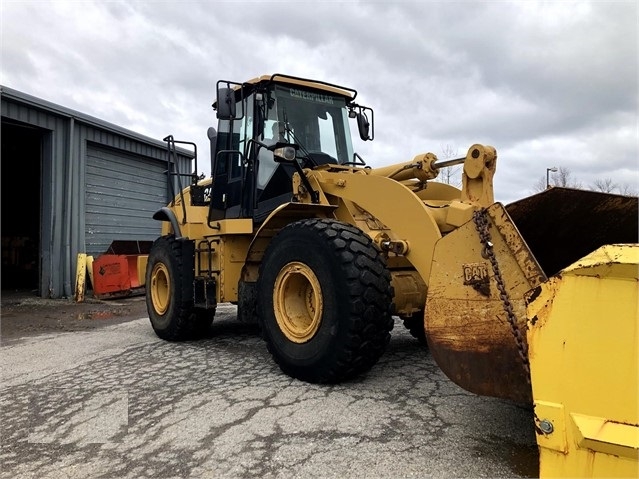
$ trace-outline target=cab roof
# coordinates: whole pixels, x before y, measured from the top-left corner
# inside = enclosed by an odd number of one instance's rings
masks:
[[[320,90],[341,96],[345,99],[347,104],[351,103],[357,95],[357,91],[351,88],[335,85],[327,82],[302,78],[289,75],[276,73],[277,74],[263,75],[246,81],[242,85],[254,87],[261,84],[266,84],[270,82],[281,84],[295,85],[315,90]],[[241,86],[240,84],[229,82],[237,92]],[[214,109],[217,109],[217,99],[212,105]]]
[[[277,74],[263,75],[244,82],[250,84],[256,84],[272,82],[280,84],[292,84],[316,90],[320,90],[343,96],[347,102],[353,101],[357,95],[357,91],[350,88],[337,85],[322,81],[302,78],[283,74],[275,73]]]

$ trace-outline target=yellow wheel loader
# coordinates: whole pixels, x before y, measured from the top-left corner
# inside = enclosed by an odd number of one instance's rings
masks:
[[[373,109],[356,103],[357,91],[343,86],[276,73],[244,82],[218,81],[215,104],[219,127],[208,129],[212,152],[211,179],[189,175],[192,183],[178,191],[171,203],[154,214],[154,218],[163,222],[163,233],[150,250],[146,274],[146,299],[152,327],[160,338],[172,341],[194,338],[210,326],[217,303],[237,303],[239,321],[257,322],[271,354],[284,373],[304,381],[333,384],[356,376],[375,366],[389,342],[394,315],[401,317],[413,335],[426,342],[436,362],[450,379],[468,391],[527,404],[534,403],[528,340],[530,295],[564,269],[603,245],[637,242],[637,198],[560,188],[554,188],[506,206],[494,202],[493,183],[498,157],[492,146],[473,144],[463,158],[440,160],[432,153],[417,154],[412,160],[373,169],[354,151],[348,123],[355,122],[361,141],[374,140]],[[443,167],[463,164],[462,189],[434,181]]]

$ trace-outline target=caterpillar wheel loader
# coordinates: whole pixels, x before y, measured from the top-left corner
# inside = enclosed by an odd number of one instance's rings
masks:
[[[356,103],[357,91],[343,86],[276,73],[241,83],[223,80],[217,82],[217,129],[210,128],[212,173],[210,179],[176,171],[177,195],[153,217],[162,222],[162,236],[152,245],[146,270],[146,298],[151,325],[159,337],[173,342],[195,337],[211,326],[217,303],[237,303],[239,321],[257,322],[269,351],[283,372],[302,381],[334,384],[372,369],[387,347],[396,314],[415,337],[425,341],[438,365],[449,378],[468,391],[527,404],[533,404],[528,337],[530,295],[552,277],[603,245],[637,242],[637,198],[556,187],[506,206],[494,201],[493,179],[498,161],[495,147],[473,144],[463,158],[440,160],[432,153],[420,153],[410,160],[373,169],[354,151],[348,123],[355,122],[361,141],[374,140],[374,110]],[[463,164],[462,189],[435,181],[442,168]],[[190,184],[182,188],[180,177],[190,177]]]

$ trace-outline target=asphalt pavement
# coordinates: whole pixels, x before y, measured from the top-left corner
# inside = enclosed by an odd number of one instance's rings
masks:
[[[184,343],[169,343],[156,338],[146,317],[89,331],[59,332],[34,336],[0,346],[0,432],[1,436],[0,477],[5,478],[316,478],[537,477],[538,459],[531,410],[504,401],[476,396],[459,388],[442,374],[425,348],[397,321],[388,351],[370,372],[351,382],[331,386],[306,384],[284,375],[274,363],[255,329],[235,321],[236,308],[231,305],[219,305],[210,338]]]

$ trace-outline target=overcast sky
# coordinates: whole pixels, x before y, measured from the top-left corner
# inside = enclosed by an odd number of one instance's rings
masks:
[[[503,1],[337,2],[89,1],[62,2],[1,0],[1,84],[160,140],[169,133],[179,140],[197,142],[201,169],[210,162],[206,130],[216,123],[212,107],[217,79],[241,81],[276,72],[317,79],[357,89],[359,103],[374,108],[375,141],[363,143],[355,134],[354,147],[371,166],[381,166],[412,159],[417,154],[430,151],[441,157],[451,150],[463,157],[471,144],[480,143],[496,146],[499,157],[495,179],[496,200],[507,203],[530,194],[549,167],[565,167],[586,187],[599,178],[611,178],[615,183],[639,190],[638,75],[638,10],[636,1],[563,2]]]

